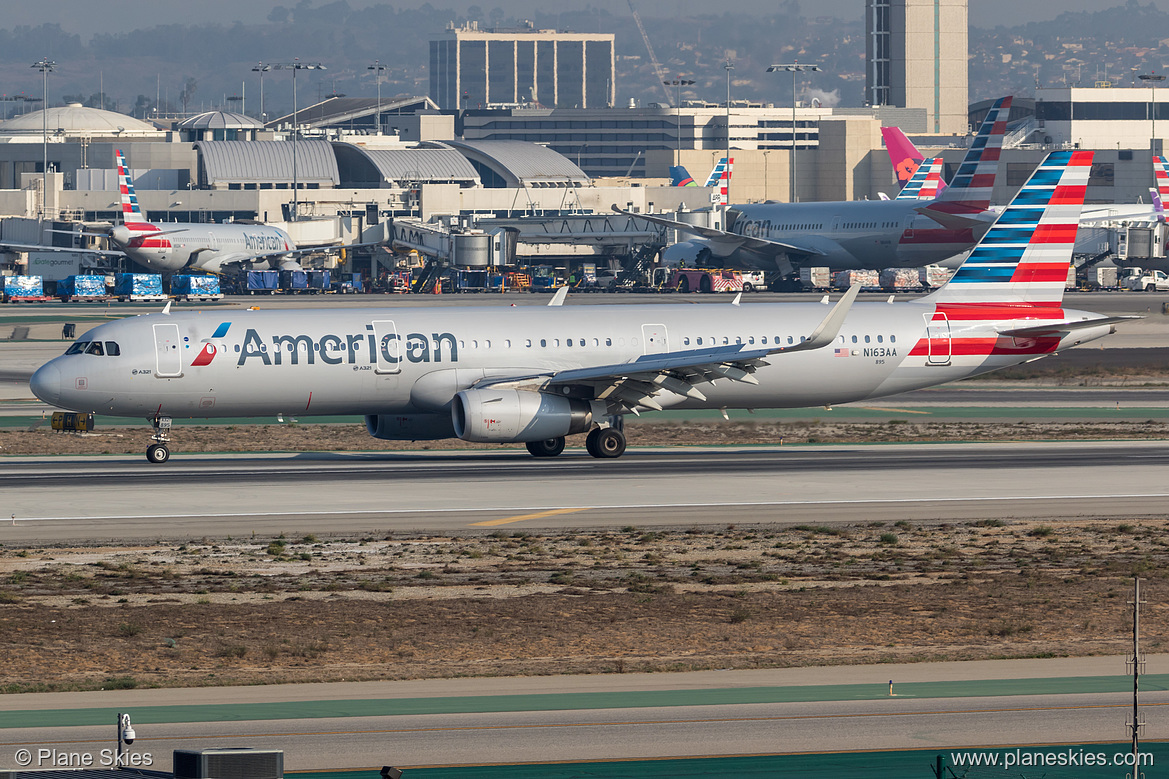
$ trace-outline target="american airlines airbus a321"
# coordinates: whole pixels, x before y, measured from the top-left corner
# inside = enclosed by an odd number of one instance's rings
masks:
[[[815,406],[865,400],[935,385],[1018,364],[1110,334],[1120,318],[1063,309],[1061,302],[1093,153],[1079,151],[1051,153],[947,285],[916,300],[855,303],[856,286],[831,308],[812,302],[735,305],[630,305],[563,307],[563,289],[547,307],[327,310],[157,313],[101,324],[33,374],[31,388],[45,402],[70,410],[151,419],[156,431],[146,458],[166,462],[171,418],[209,418],[287,414],[364,415],[371,436],[392,440],[459,438],[472,442],[524,443],[537,458],[559,455],[569,434],[586,433],[587,452],[598,458],[616,458],[624,452],[623,416],[667,408],[770,408]]]

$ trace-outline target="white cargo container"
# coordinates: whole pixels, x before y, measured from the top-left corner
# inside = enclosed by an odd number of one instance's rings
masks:
[[[826,290],[830,288],[832,284],[832,276],[829,267],[812,266],[814,267],[801,267],[799,271],[801,287],[805,290],[811,291]]]

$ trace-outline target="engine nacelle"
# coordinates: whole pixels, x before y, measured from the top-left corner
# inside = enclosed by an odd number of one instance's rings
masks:
[[[709,245],[702,241],[689,240],[676,243],[664,248],[661,255],[661,264],[667,267],[685,266],[694,268],[704,264],[711,259],[712,253]]]
[[[456,437],[450,416],[446,414],[382,414],[382,415],[365,415],[367,431],[372,437],[384,440],[408,440],[412,441],[445,439]]]
[[[538,392],[504,389],[473,389],[459,392],[454,397],[451,414],[455,434],[463,440],[486,443],[503,443],[539,441],[587,431],[592,425],[594,416],[604,413],[604,403],[574,399]]]

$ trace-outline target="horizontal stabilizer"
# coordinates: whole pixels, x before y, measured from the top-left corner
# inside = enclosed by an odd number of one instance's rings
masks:
[[[1143,319],[1142,316],[1131,315],[1129,316],[1118,316],[1051,323],[1029,327],[1000,330],[998,334],[1016,337],[1036,337],[1107,325],[1112,325],[1134,320]]]

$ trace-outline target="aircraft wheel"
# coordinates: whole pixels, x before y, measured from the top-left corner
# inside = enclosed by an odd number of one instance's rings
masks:
[[[586,441],[586,448],[592,456],[601,459],[611,459],[619,457],[623,454],[626,448],[626,438],[622,432],[614,428],[598,428],[590,433]]]
[[[542,458],[548,458],[555,457],[562,453],[565,447],[565,437],[556,437],[549,439],[527,442],[526,447],[529,452],[533,457]]]
[[[170,456],[169,450],[165,445],[159,444],[151,444],[146,451],[146,457],[149,462],[156,464],[161,464],[167,462]]]

